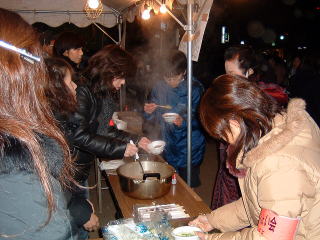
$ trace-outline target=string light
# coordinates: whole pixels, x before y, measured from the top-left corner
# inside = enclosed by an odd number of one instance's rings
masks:
[[[150,9],[146,3],[144,6],[144,11],[142,13],[142,19],[146,20],[150,19]]]
[[[103,10],[103,6],[101,2],[101,0],[88,0],[85,5],[84,9],[89,20],[94,20],[100,16]]]
[[[162,1],[160,8],[160,11],[163,15],[164,14],[167,12],[166,2],[167,1],[163,0]]]
[[[160,13],[164,14],[168,12],[168,9],[166,5],[167,0],[161,0],[161,2],[157,0],[145,0],[144,3],[145,3],[143,7],[143,12],[142,10],[141,16],[143,20],[147,20],[156,15],[160,12]],[[160,5],[160,9],[157,4],[157,6],[156,6],[155,2],[159,3]]]
[[[88,0],[88,6],[92,9],[97,9],[99,6],[99,0]]]
[[[148,10],[144,10],[142,14],[142,19],[146,20],[150,19],[150,10],[146,9]]]

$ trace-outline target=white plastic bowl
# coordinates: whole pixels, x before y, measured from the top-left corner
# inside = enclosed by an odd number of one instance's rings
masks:
[[[176,240],[199,240],[199,238],[194,232],[200,231],[198,232],[203,232],[200,228],[192,226],[181,226],[176,228],[172,231],[172,235],[175,239]],[[185,236],[188,235],[189,235],[190,233],[190,236]]]
[[[171,123],[179,116],[177,113],[164,113],[162,116],[166,122]]]
[[[147,145],[149,146],[147,146],[150,152],[151,153],[155,155],[161,154],[163,151],[166,144],[164,141],[158,140],[156,141],[154,141],[149,144]]]
[[[117,119],[114,121],[117,127],[117,129],[122,130],[126,130],[127,128],[127,122],[126,122],[122,120]]]

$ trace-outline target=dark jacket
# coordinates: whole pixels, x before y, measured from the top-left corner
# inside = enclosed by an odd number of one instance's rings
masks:
[[[42,227],[47,218],[47,201],[42,189],[38,176],[35,172],[32,160],[29,152],[24,144],[11,137],[7,137],[8,141],[4,143],[3,151],[0,157],[0,239],[9,239],[1,237],[1,234],[12,235],[16,235],[11,239],[40,240],[47,239],[49,240],[54,239],[69,240],[73,239],[70,219],[64,195],[61,188],[58,178],[61,169],[63,165],[63,155],[61,149],[55,141],[44,136],[40,137],[46,164],[49,170],[56,208],[48,224]]]
[[[175,89],[171,87],[163,81],[160,81],[156,84],[151,93],[151,102],[161,105],[169,105],[173,108],[169,110],[166,109],[158,108],[151,114],[145,114],[147,119],[156,121],[160,124],[161,128],[162,139],[166,142],[164,153],[164,157],[170,164],[176,168],[187,168],[187,102],[188,98],[187,93],[187,81],[183,80]],[[204,90],[202,84],[193,77],[192,84],[192,165],[195,166],[199,165],[202,161],[205,149],[205,140],[200,122],[198,118],[198,108],[202,94]],[[183,124],[179,127],[171,123],[166,123],[161,115],[167,112],[178,113],[183,119]]]
[[[62,58],[68,63],[69,63],[72,68],[74,72],[73,71],[73,76],[72,78],[74,82],[78,85],[82,84],[86,84],[86,79],[82,74],[82,70],[84,69],[84,65],[85,65],[84,61],[81,62],[79,68],[78,65],[68,58],[69,57],[63,56],[59,56]]]
[[[97,119],[99,123],[98,130],[97,128],[97,133],[101,135],[107,136],[109,131],[113,131],[114,127],[114,125],[110,125],[110,121],[114,112],[119,111],[119,106],[112,95],[112,93],[108,91],[104,97],[100,100],[99,98],[99,101],[101,101],[101,110],[99,114]]]
[[[73,128],[72,131],[73,150],[76,157],[76,162],[80,168],[75,178],[80,181],[87,180],[91,164],[96,157],[115,159],[123,158],[127,143],[132,139],[136,144],[140,138],[137,136],[132,136],[122,131],[113,128],[108,131],[107,135],[103,136],[97,134],[98,123],[97,119],[101,106],[99,106],[95,97],[86,86],[80,86],[76,89],[77,93],[77,110],[73,115],[71,119]]]
[[[93,210],[91,206],[87,200],[87,196],[83,194],[84,189],[80,188],[74,185],[71,189],[65,189],[65,194],[68,204],[68,208],[74,224],[80,229],[88,220],[89,222]],[[72,150],[73,146],[72,131],[76,128],[74,124],[70,119],[73,113],[67,114],[54,113],[55,119],[57,120],[61,130],[64,134],[69,146]]]

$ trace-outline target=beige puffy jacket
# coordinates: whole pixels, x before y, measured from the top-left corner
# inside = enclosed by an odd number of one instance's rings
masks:
[[[214,211],[208,215],[209,222],[214,228],[219,229],[222,233],[213,234],[208,236],[208,240],[215,239],[227,240],[246,239],[267,239],[257,231],[258,222],[261,209],[269,209],[282,216],[293,217],[302,217],[297,232],[296,239],[320,240],[320,131],[318,127],[305,110],[305,102],[300,99],[294,99],[290,101],[286,114],[281,115],[277,115],[274,120],[274,127],[267,135],[260,139],[258,146],[248,152],[242,164],[237,159],[237,168],[246,168],[247,172],[246,177],[239,180],[242,196],[239,200],[230,204],[224,206]]]

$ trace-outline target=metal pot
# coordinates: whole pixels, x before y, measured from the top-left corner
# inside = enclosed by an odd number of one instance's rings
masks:
[[[160,197],[164,195],[170,190],[172,177],[174,170],[171,166],[165,163],[160,162],[146,161],[140,161],[143,168],[143,172],[139,163],[140,162],[133,162],[125,164],[121,166],[117,169],[117,173],[119,178],[121,188],[124,193],[131,197],[141,199],[154,199]]]

